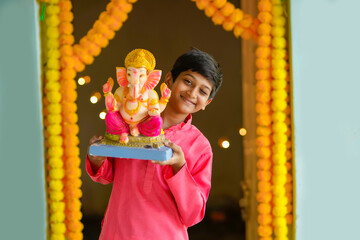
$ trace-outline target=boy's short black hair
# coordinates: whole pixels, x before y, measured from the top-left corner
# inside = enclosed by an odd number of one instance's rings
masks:
[[[209,98],[213,98],[220,87],[222,83],[222,76],[223,78],[222,70],[220,66],[212,56],[205,52],[193,47],[190,51],[180,56],[175,62],[171,71],[173,81],[175,81],[178,76],[184,71],[191,70],[200,74],[204,77],[211,82],[213,87],[211,92]]]

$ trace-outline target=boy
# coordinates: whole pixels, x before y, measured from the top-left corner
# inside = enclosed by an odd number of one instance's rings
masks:
[[[197,49],[192,49],[177,59],[171,71],[165,76],[165,82],[172,92],[166,108],[162,113],[163,127],[166,138],[170,140],[164,144],[173,149],[173,157],[166,161],[149,161],[133,159],[114,159],[88,155],[86,162],[87,172],[94,181],[106,184],[113,182],[112,192],[104,218],[100,239],[133,240],[151,240],[188,239],[187,228],[201,221],[205,213],[205,206],[211,186],[212,152],[210,144],[205,137],[195,126],[191,125],[191,114],[205,109],[207,105],[211,102],[222,83],[222,70],[218,63],[208,54]],[[103,137],[94,136],[90,141],[90,145]]]

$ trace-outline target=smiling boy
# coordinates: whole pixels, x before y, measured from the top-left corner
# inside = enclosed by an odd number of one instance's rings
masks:
[[[192,114],[204,109],[212,101],[222,82],[222,70],[218,63],[208,54],[197,49],[193,49],[177,59],[171,71],[165,76],[165,82],[171,90],[171,96],[167,106],[161,115],[163,119],[163,126],[165,137],[170,140],[164,143],[173,150],[173,157],[166,161],[148,161],[133,159],[114,159],[88,155],[86,163],[87,172],[93,180],[105,184],[113,182],[113,188],[103,223],[100,239],[153,239],[160,240],[177,239],[181,240],[188,239],[187,228],[201,221],[205,213],[205,207],[211,185],[212,158],[213,156],[210,144],[206,138],[195,126],[191,124]],[[90,140],[90,144],[102,138],[95,136]]]

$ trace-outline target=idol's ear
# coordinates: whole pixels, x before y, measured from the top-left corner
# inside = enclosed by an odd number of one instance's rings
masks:
[[[149,73],[147,80],[144,85],[144,89],[145,87],[147,91],[148,90],[155,88],[155,87],[159,82],[161,78],[162,71],[160,70],[154,70]]]
[[[116,67],[117,82],[118,82],[121,87],[127,86],[128,84],[127,76],[127,72],[125,68],[123,67]]]

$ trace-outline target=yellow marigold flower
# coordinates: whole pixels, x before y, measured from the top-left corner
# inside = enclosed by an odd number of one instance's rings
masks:
[[[275,165],[273,168],[273,172],[275,176],[283,175],[286,176],[287,172],[287,170],[285,166],[283,165]]]
[[[272,159],[275,165],[276,164],[285,164],[287,160],[285,156],[282,154],[273,154]]]
[[[273,154],[285,155],[286,151],[286,146],[285,146],[282,144],[276,144],[272,146]]]
[[[64,176],[64,170],[62,169],[51,169],[49,172],[49,176],[53,179],[62,179]]]
[[[57,27],[59,25],[60,21],[57,15],[50,15],[49,17],[48,15],[45,22],[47,26],[52,27]]]
[[[283,37],[274,37],[272,41],[272,45],[276,48],[285,48],[286,46],[286,39]]]
[[[274,218],[273,220],[273,224],[275,227],[279,227],[286,226],[287,224],[286,219],[284,218]],[[283,204],[283,203],[280,205],[285,205],[287,204]]]
[[[65,202],[58,202],[50,201],[50,210],[52,213],[59,212],[64,212],[65,210]]]
[[[59,103],[61,99],[61,94],[59,92],[55,91],[51,91],[47,92],[46,96],[50,104],[51,103]]]
[[[286,190],[284,186],[285,185],[274,185],[272,191],[272,193],[276,196],[281,196],[285,195]]]
[[[271,102],[271,107],[273,111],[282,111],[286,109],[287,105],[286,101],[282,100],[273,100],[272,104]]]
[[[227,0],[214,0],[213,2],[214,6],[218,8],[222,8],[227,2]]]
[[[53,146],[49,148],[48,151],[48,156],[51,157],[55,157],[57,158],[62,156],[63,155],[63,151],[62,147],[59,147]]]
[[[61,158],[59,157],[51,157],[50,159],[49,157],[48,163],[50,167],[55,169],[56,168],[62,168],[63,166],[63,162]]]
[[[260,22],[266,23],[270,23],[272,20],[272,15],[268,12],[261,12],[258,14],[258,18]]]
[[[51,114],[47,116],[47,119],[50,125],[51,124],[60,124],[62,119],[61,116],[61,114]],[[61,126],[59,125],[60,127],[60,132],[61,130]],[[55,135],[57,134],[52,134]]]
[[[281,100],[285,101],[288,96],[287,91],[283,89],[279,90],[276,90],[272,91],[272,98],[274,99]]]
[[[60,180],[51,180],[49,183],[50,190],[51,189],[55,191],[61,191],[63,188],[63,182]]]
[[[46,54],[48,58],[48,59],[53,58],[59,59],[60,57],[60,51],[58,49],[52,48],[51,49],[50,48]]]
[[[287,85],[287,83],[285,79],[281,79],[277,80],[278,79],[274,80],[271,83],[272,87],[277,90],[285,89]]]
[[[272,59],[272,66],[274,69],[279,68],[285,69],[287,63],[286,62],[284,59]]]
[[[274,206],[273,210],[272,212],[275,217],[284,217],[286,215],[287,211],[287,210],[286,206]]]
[[[243,19],[244,15],[243,11],[239,9],[235,9],[231,15],[229,17],[231,21],[235,23],[239,22]]]
[[[59,6],[55,5],[47,5],[45,9],[45,11],[47,15],[52,15],[57,14],[61,11],[60,10]]]
[[[260,237],[268,237],[272,235],[272,228],[268,225],[259,225],[257,230],[259,234]]]
[[[59,71],[55,70],[47,70],[46,73],[46,77],[49,83],[50,82],[54,82],[59,80],[60,76],[60,75]]]
[[[55,39],[48,39],[47,43],[46,44],[48,49],[58,49],[58,48],[60,44],[59,40],[57,38]]]
[[[50,224],[51,231],[56,234],[64,234],[66,231],[66,227],[64,223],[54,223]]]
[[[269,203],[260,203],[257,208],[259,213],[264,214],[269,214],[271,211],[271,207]]]
[[[258,218],[258,223],[261,225],[266,225],[270,224],[272,220],[272,216],[269,214],[259,214],[257,220]]]
[[[57,27],[48,27],[48,29],[46,31],[46,36],[51,39],[58,38],[59,36],[59,31]]]
[[[287,237],[288,231],[288,227],[286,226],[282,226],[280,227],[276,227],[274,228],[274,232],[276,236],[276,240],[284,240],[289,238]]]
[[[275,122],[284,122],[286,118],[286,114],[282,112],[274,112],[272,115],[272,120]]]
[[[286,22],[286,21],[285,17],[281,16],[274,16],[271,20],[273,26],[284,26]]]
[[[286,124],[282,122],[278,122],[278,123],[273,124],[273,131],[276,132],[280,132],[285,133],[287,130],[287,126]]]
[[[272,15],[275,17],[282,16],[283,14],[283,9],[282,5],[273,5],[272,8]]]
[[[57,211],[50,215],[50,222],[53,223],[60,223],[64,221],[65,219],[65,214],[62,212]]]
[[[212,20],[215,25],[220,25],[224,22],[225,18],[223,14],[219,11],[216,11],[212,17]]]
[[[283,0],[272,0],[272,2],[271,0],[272,4],[282,4]]]
[[[47,106],[47,111],[48,109],[49,114],[57,114],[61,113],[61,104],[57,103],[52,103]]]
[[[48,68],[52,69],[56,69],[56,70],[60,69],[59,59],[57,58],[50,58],[48,59],[46,64]]]
[[[62,131],[61,125],[57,124],[49,124],[51,125],[47,126],[47,130],[50,135],[57,135],[61,134],[61,129]]]
[[[49,195],[51,200],[56,201],[62,201],[64,198],[64,193],[61,191],[50,191]]]
[[[205,15],[208,17],[212,17],[217,10],[217,9],[214,5],[210,4],[209,5],[205,7]]]
[[[50,240],[66,240],[66,239],[64,235],[64,234],[53,233],[51,234],[50,235]]]
[[[275,37],[284,37],[285,33],[285,28],[283,27],[278,27],[276,26],[271,29],[271,34]]]
[[[221,12],[225,15],[224,16],[228,17],[229,16],[233,13],[235,8],[233,4],[229,2],[226,2],[224,6],[221,8]]]
[[[61,136],[60,136],[53,135],[49,137],[48,140],[48,141],[51,147],[52,146],[61,147],[62,145],[62,143],[63,141]]]
[[[59,0],[48,0],[48,3],[51,4],[58,4],[59,2]]]

